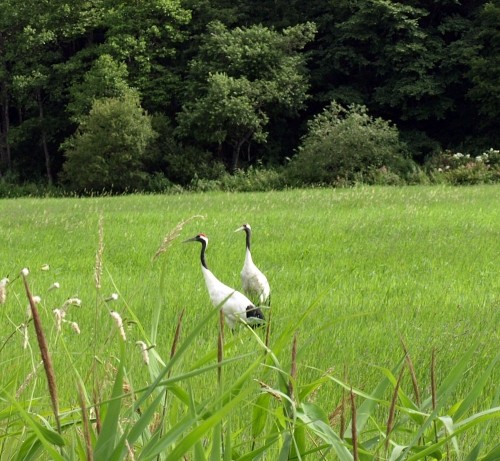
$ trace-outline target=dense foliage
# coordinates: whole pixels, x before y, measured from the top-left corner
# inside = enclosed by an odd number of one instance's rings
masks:
[[[311,120],[332,104],[364,106],[372,118],[385,120],[398,129],[399,141],[407,145],[411,160],[420,166],[433,165],[443,152],[465,152],[474,157],[500,144],[500,33],[498,27],[500,8],[496,2],[484,1],[466,3],[374,0],[297,2],[250,0],[153,0],[143,3],[114,0],[69,3],[59,0],[47,2],[0,0],[0,181],[13,185],[25,182],[53,185],[64,184],[67,142],[75,138],[80,123],[89,115],[95,99],[119,97],[132,91],[137,94],[139,106],[152,116],[156,139],[152,135],[145,158],[136,172],[146,179],[141,184],[175,184],[185,187],[199,180],[213,180],[241,168],[259,165],[274,169],[283,167],[297,152]],[[87,178],[65,184],[80,192]],[[106,190],[110,185],[105,181],[92,187]],[[135,181],[126,187],[139,187]]]

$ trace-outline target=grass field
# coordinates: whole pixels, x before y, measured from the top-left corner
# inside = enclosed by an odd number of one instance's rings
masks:
[[[23,349],[23,336],[17,327],[26,321],[27,300],[21,278],[14,279],[24,266],[30,269],[28,280],[33,294],[41,296],[40,309],[54,363],[62,408],[78,407],[75,369],[87,386],[98,375],[103,394],[111,388],[120,351],[118,333],[108,312],[115,309],[125,319],[127,338],[125,366],[128,380],[136,389],[147,385],[152,380],[135,341],[153,342],[160,357],[168,357],[180,313],[184,309],[181,340],[212,310],[199,267],[199,245],[179,243],[201,231],[210,238],[206,262],[218,278],[237,289],[244,256],[244,235],[232,232],[246,221],[253,226],[253,259],[268,277],[272,292],[272,338],[278,338],[311,306],[310,314],[297,327],[297,387],[311,382],[327,372],[357,389],[370,393],[384,376],[380,367],[393,368],[403,358],[402,339],[411,354],[421,392],[429,396],[432,350],[436,356],[436,378],[438,385],[472,344],[477,345],[470,363],[454,394],[455,401],[466,395],[480,373],[495,359],[500,341],[500,186],[454,187],[419,186],[400,188],[369,187],[329,190],[325,189],[243,194],[208,193],[167,196],[133,196],[75,199],[20,199],[0,201],[0,279],[9,276],[7,303],[0,305],[0,387],[14,394],[40,360],[32,329],[27,349]],[[212,316],[175,366],[174,374],[191,370],[195,364],[215,363],[217,351],[217,316]],[[226,331],[226,357],[237,357],[258,350],[250,332],[241,328],[233,335]],[[250,438],[245,428],[251,423],[252,398],[231,413],[231,427],[242,450]],[[309,398],[330,414],[340,404],[342,387],[327,380]],[[500,372],[496,366],[486,380],[473,411],[490,408],[499,394]],[[70,297],[80,297],[83,305],[69,307],[66,320],[77,322],[82,334],[76,335],[66,323],[58,335],[52,311]],[[194,376],[188,386],[194,400],[205,397],[217,388],[217,376],[215,371]],[[23,402],[40,398],[50,409],[42,368],[18,396]],[[104,236],[102,288],[97,291],[94,280],[100,217]],[[204,216],[189,221],[164,253],[152,260],[163,240],[179,222],[196,215]],[[224,367],[224,382],[236,381],[247,365],[245,357]],[[290,370],[292,337],[277,354],[284,368]],[[499,423],[490,427],[485,446],[493,446]],[[5,459],[12,459],[16,445],[3,443]],[[112,293],[119,293],[118,301],[105,301]],[[254,396],[259,392],[258,384],[250,380]],[[60,289],[46,291],[57,280]],[[403,377],[410,394],[410,376]],[[262,379],[258,368],[251,377]],[[162,312],[157,324],[155,312]]]

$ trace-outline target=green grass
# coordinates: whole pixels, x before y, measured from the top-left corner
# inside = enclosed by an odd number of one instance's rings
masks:
[[[456,390],[455,402],[468,393],[478,376],[498,354],[500,315],[500,186],[479,186],[462,188],[417,186],[401,188],[370,187],[239,194],[212,193],[169,196],[134,196],[76,199],[17,199],[0,201],[0,277],[14,278],[24,266],[30,268],[29,282],[33,294],[42,296],[41,313],[55,365],[61,408],[78,408],[75,369],[90,390],[91,370],[96,368],[103,391],[111,389],[120,352],[117,331],[108,312],[114,309],[130,322],[135,314],[141,323],[126,322],[128,339],[125,358],[126,380],[138,389],[152,381],[134,341],[145,340],[154,326],[154,309],[162,311],[154,350],[168,358],[179,314],[185,309],[181,337],[185,337],[211,309],[199,265],[199,246],[179,243],[201,231],[209,236],[207,264],[222,281],[237,288],[244,255],[244,236],[232,231],[247,221],[253,226],[253,259],[268,277],[272,292],[272,338],[276,338],[313,303],[315,308],[298,329],[297,381],[299,386],[322,376],[325,371],[357,388],[369,393],[384,377],[378,367],[393,368],[402,358],[401,338],[410,352],[422,392],[429,396],[431,351],[436,350],[438,386],[472,343],[478,342],[473,359]],[[25,319],[27,300],[20,278],[9,285],[7,303],[0,306],[0,387],[16,392],[40,358],[31,324],[29,348],[23,350],[21,333],[10,336]],[[217,318],[213,315],[174,368],[179,374],[191,369],[198,359],[205,364],[216,362]],[[67,319],[78,323],[82,332],[78,336],[64,324],[62,336],[56,333],[52,310],[74,295],[82,299],[82,306],[69,308]],[[240,330],[233,336],[226,331],[226,357],[234,357],[259,350],[249,331]],[[231,426],[243,448],[250,439],[248,428],[253,403],[243,404],[231,413]],[[339,405],[343,389],[331,381],[317,389],[312,399],[329,414]],[[49,401],[41,367],[21,396],[37,408]],[[195,400],[217,390],[216,371],[192,377],[189,388]],[[104,241],[102,289],[97,290],[93,281],[99,216],[103,216]],[[499,371],[497,366],[486,383],[475,411],[490,407],[498,391]],[[186,224],[181,234],[157,260],[152,259],[165,236],[180,222],[194,215],[205,215]],[[224,370],[224,383],[235,382],[255,356],[228,364]],[[292,337],[278,357],[289,371]],[[267,377],[265,366],[254,371],[254,378]],[[117,291],[119,300],[107,303],[102,300]],[[60,290],[46,291],[54,281],[60,282]],[[50,265],[48,272],[40,269],[45,263]],[[251,395],[259,393],[256,382]]]

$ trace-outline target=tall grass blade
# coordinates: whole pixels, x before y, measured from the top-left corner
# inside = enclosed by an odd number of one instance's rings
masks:
[[[106,410],[100,433],[95,446],[94,455],[96,461],[108,461],[115,447],[115,443],[118,436],[120,414],[123,392],[124,361],[125,351],[124,341],[120,341],[121,352],[120,357],[119,364],[110,400],[105,406]]]
[[[481,395],[481,393],[491,373],[494,369],[500,357],[499,353],[494,359],[484,372],[480,375],[477,381],[474,386],[471,390],[463,400],[457,410],[454,412],[453,417],[455,420],[459,420],[470,408],[473,404]]]

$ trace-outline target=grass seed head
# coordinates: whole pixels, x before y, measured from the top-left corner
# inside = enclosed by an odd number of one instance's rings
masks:
[[[123,322],[121,317],[120,314],[115,311],[111,311],[110,314],[111,316],[115,322],[119,330],[119,332],[123,340],[126,341],[126,334],[123,326]]]
[[[49,264],[44,264],[41,266],[41,270],[44,271],[49,271],[50,269],[50,268]]]
[[[62,323],[66,313],[63,309],[62,309],[57,308],[53,310],[53,312],[55,316],[56,321],[56,325],[57,331],[61,332]]]
[[[146,344],[142,341],[137,341],[136,344],[141,350],[143,360],[146,365],[149,365],[149,357],[148,348]]]
[[[80,330],[79,325],[75,322],[71,322],[71,324],[70,325],[74,332],[75,330],[76,334],[80,334]]]
[[[27,277],[29,274],[29,269],[27,268],[23,268],[20,273],[22,276]]]
[[[48,290],[49,291],[51,291],[55,289],[59,289],[60,287],[60,286],[59,282],[56,282],[52,283]]]
[[[107,302],[109,302],[118,300],[119,296],[117,293],[112,293],[112,294],[104,300]]]
[[[0,304],[4,304],[6,302],[7,294],[7,289],[6,287],[9,281],[9,279],[8,278],[4,278],[0,280]]]

